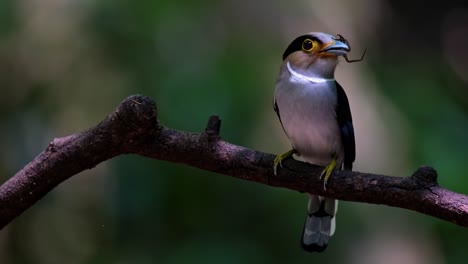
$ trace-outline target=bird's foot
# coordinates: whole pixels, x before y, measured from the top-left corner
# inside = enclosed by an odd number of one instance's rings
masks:
[[[281,168],[282,166],[282,161],[288,158],[292,157],[292,155],[297,153],[296,150],[292,149],[288,151],[276,156],[275,161],[274,159],[274,164],[273,168],[274,170],[274,174],[277,175],[277,170],[278,164]]]
[[[336,158],[334,155],[331,161],[325,168],[322,172],[320,178],[321,181],[323,177],[323,185],[325,191],[328,180],[332,174],[334,170],[336,167]]]

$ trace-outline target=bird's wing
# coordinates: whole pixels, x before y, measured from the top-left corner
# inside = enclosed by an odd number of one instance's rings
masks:
[[[283,123],[282,123],[280,114],[279,109],[277,104],[276,99],[274,99],[273,104],[273,108],[277,115],[282,126],[282,127],[286,134],[287,134],[285,129],[284,128]]]
[[[281,123],[281,119],[279,111],[277,104],[276,99],[274,99],[273,104],[273,108],[277,115]]]
[[[341,134],[342,144],[343,142],[345,156],[344,157],[344,169],[348,170],[352,170],[352,164],[355,159],[355,142],[354,131],[349,103],[345,92],[341,86],[338,82],[336,82],[337,96],[337,104],[335,108],[337,120],[340,128]]]

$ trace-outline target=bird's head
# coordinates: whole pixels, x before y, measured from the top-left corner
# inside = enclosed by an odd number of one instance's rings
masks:
[[[289,63],[294,69],[304,75],[323,78],[333,78],[335,69],[338,63],[338,56],[345,56],[350,50],[350,48],[346,41],[341,37],[336,37],[329,34],[318,32],[312,32],[298,37],[288,46],[283,55],[283,64]]]

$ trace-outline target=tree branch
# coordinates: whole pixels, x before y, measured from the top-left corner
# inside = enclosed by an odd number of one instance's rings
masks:
[[[325,191],[319,177],[323,168],[290,159],[283,162],[284,168],[280,168],[277,177],[273,173],[273,165],[274,155],[253,150],[232,144],[221,140],[219,134],[221,122],[217,116],[210,117],[204,133],[196,134],[174,130],[158,124],[156,105],[150,98],[136,95],[129,97],[122,102],[113,113],[95,127],[66,137],[54,139],[44,151],[15,175],[0,187],[0,229],[44,196],[56,186],[70,177],[118,155],[131,153],[162,160],[185,164],[205,170],[242,179],[303,192],[308,192],[342,200],[380,204],[404,208],[436,217],[468,228],[468,196],[450,191],[437,185],[437,172],[429,167],[421,167],[410,177],[395,177],[351,171],[335,171]]]

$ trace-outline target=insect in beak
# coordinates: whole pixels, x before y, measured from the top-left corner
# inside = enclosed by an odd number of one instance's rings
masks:
[[[344,59],[345,57],[346,62],[350,63],[359,62],[363,60],[366,53],[367,49],[365,49],[360,59],[354,59],[352,60],[348,58],[347,54],[343,55]],[[350,51],[351,51],[351,47],[349,43],[341,34],[337,34],[337,37],[339,37],[335,40],[338,40],[348,45]]]

